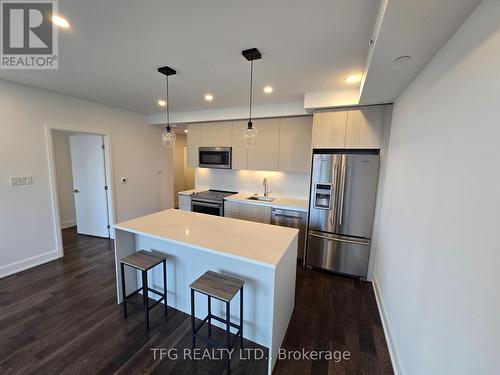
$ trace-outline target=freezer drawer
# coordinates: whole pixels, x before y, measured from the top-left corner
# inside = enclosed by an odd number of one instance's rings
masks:
[[[309,232],[308,237],[306,264],[310,266],[359,277],[366,278],[367,274],[370,246],[369,241],[355,239],[313,232]]]

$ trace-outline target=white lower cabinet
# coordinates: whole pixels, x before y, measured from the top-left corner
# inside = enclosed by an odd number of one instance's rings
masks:
[[[179,207],[180,210],[191,211],[191,197],[186,195],[180,194],[178,195]]]
[[[225,201],[224,206],[224,216],[244,220],[257,222],[269,224],[271,219],[271,207],[262,205],[249,203],[250,204],[234,202]]]
[[[232,218],[239,219],[239,203],[235,202],[225,201],[224,204],[224,216]]]
[[[267,206],[263,206],[256,204],[246,204],[242,203],[244,204],[240,204],[240,214],[239,219],[263,223],[270,224],[271,214],[271,207]]]

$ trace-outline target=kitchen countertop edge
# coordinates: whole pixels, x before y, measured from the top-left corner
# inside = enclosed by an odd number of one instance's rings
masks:
[[[263,201],[259,201],[247,199],[248,197],[254,195],[250,193],[237,193],[239,194],[232,195],[225,198],[226,201],[242,203],[247,204],[252,204],[271,207],[281,209],[304,212],[307,213],[309,204],[307,199],[290,198],[278,197],[274,197],[274,201],[269,202]]]

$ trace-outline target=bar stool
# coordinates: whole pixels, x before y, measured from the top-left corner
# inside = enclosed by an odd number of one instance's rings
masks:
[[[219,348],[224,348],[228,350],[227,367],[228,375],[231,367],[229,353],[239,335],[240,341],[240,347],[243,348],[243,289],[244,281],[232,277],[224,274],[211,271],[207,271],[190,285],[191,291],[191,315],[192,337],[192,346],[194,350],[196,343],[196,337]],[[208,314],[199,325],[195,328],[195,291],[208,296]],[[214,319],[226,325],[226,341],[225,345],[217,342],[211,339],[211,320]],[[239,290],[240,294],[240,321],[238,325],[230,321],[230,302]],[[218,299],[226,304],[226,320],[211,313],[211,298]],[[203,326],[208,321],[208,337],[199,334],[198,332]],[[230,335],[230,326],[237,329],[233,342],[231,342]]]
[[[149,330],[149,311],[163,300],[164,304],[164,311],[167,316],[167,289],[166,266],[166,262],[167,256],[160,252],[152,250],[151,251],[141,250],[125,257],[120,260],[121,274],[121,281],[123,300],[124,315],[127,319],[127,301],[131,296],[136,294],[142,290],[143,296],[143,304],[145,308],[146,318],[146,329]],[[124,266],[126,265],[142,272],[142,286],[128,295],[126,295],[125,283]],[[148,280],[147,271],[160,264],[161,262],[163,265],[163,280],[164,292],[162,293],[154,289],[148,287]],[[149,306],[148,292],[151,292],[160,296],[161,298]]]

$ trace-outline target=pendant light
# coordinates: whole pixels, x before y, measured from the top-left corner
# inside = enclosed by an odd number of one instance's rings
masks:
[[[253,48],[242,51],[242,55],[246,58],[247,61],[250,61],[250,84],[249,107],[249,118],[248,123],[243,135],[243,140],[244,144],[248,147],[255,145],[257,140],[257,129],[253,126],[252,119],[252,110],[253,88],[253,64],[254,60],[261,59],[262,55],[257,48]]]
[[[169,81],[168,77],[171,75],[175,75],[176,71],[171,68],[165,65],[164,67],[157,68],[159,72],[165,75],[166,79],[166,121],[167,125],[165,129],[162,134],[162,143],[164,147],[169,148],[173,148],[175,144],[176,140],[176,134],[172,130],[170,124],[170,116],[169,87]]]

